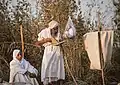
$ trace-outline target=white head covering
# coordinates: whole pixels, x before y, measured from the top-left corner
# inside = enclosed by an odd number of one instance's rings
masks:
[[[16,58],[17,56],[20,52],[20,50],[19,49],[15,49],[13,52],[13,60],[19,60]]]
[[[51,22],[50,21],[48,25],[50,26],[47,28],[52,29],[56,27],[59,26],[59,23],[57,21],[53,20]],[[59,41],[61,39],[60,28],[58,27],[58,33],[56,39]]]
[[[15,49],[13,52],[13,60],[17,61],[18,63],[23,64],[24,56],[21,60],[20,62],[17,58],[16,58],[18,54],[19,52],[20,54],[20,50],[19,49]]]
[[[53,20],[51,22],[50,21],[48,25],[50,26],[47,28],[52,29],[55,27],[59,26],[59,23],[57,21]]]

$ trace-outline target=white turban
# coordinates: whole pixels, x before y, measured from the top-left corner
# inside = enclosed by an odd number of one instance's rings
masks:
[[[57,21],[53,20],[51,22],[50,21],[48,25],[50,26],[47,28],[52,29],[55,27],[59,26],[59,23]]]
[[[53,20],[50,22],[49,22],[48,26],[49,25],[48,29],[52,29],[58,26],[59,26],[59,23],[57,21]],[[56,39],[59,41],[61,38],[60,30],[59,27],[58,28],[58,33]]]

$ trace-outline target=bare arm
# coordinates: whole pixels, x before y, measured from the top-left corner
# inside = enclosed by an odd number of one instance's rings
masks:
[[[51,38],[44,38],[41,40],[36,42],[35,45],[39,46],[43,45],[43,44],[48,42],[52,42]]]

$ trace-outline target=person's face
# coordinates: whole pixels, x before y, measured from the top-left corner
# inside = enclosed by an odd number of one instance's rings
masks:
[[[20,53],[19,52],[16,58],[20,61],[22,60],[22,54]]]
[[[51,35],[53,36],[57,36],[58,32],[58,27],[59,26],[55,27],[52,29],[51,30]]]

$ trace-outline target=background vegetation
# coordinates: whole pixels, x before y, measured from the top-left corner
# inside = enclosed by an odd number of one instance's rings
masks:
[[[16,6],[11,6],[10,8],[11,0],[1,0],[0,3],[0,54],[0,76],[4,81],[8,81],[9,79],[9,63],[12,59],[12,53],[15,48],[21,48],[20,30],[19,26],[22,21],[23,28],[25,47],[25,58],[30,61],[32,65],[33,65],[39,70],[39,74],[38,79],[40,84],[41,84],[40,79],[40,74],[42,57],[44,48],[43,47],[37,48],[39,47],[34,46],[35,41],[37,41],[37,35],[43,28],[47,27],[48,22],[53,19],[59,22],[60,24],[61,32],[63,32],[68,19],[68,15],[70,15],[71,16],[77,30],[77,36],[73,39],[68,39],[66,43],[63,44],[64,50],[64,58],[68,63],[70,69],[78,84],[79,85],[102,85],[101,78],[101,72],[97,70],[92,70],[89,68],[90,64],[90,61],[84,48],[82,36],[86,33],[90,31],[90,30],[91,29],[86,26],[84,26],[84,22],[81,15],[81,11],[78,15],[77,19],[74,17],[77,10],[78,11],[79,10],[74,0],[45,0],[37,1],[36,9],[36,16],[32,15],[31,10],[31,4],[24,0],[18,1]],[[120,0],[118,0],[119,1],[118,3],[114,2],[115,5],[117,9],[116,12],[117,17],[116,17],[115,21],[118,28],[115,32],[114,40],[114,44],[112,60],[112,65],[108,68],[105,71],[105,77],[106,85],[110,85],[110,83],[116,82],[120,82],[120,75],[119,77],[120,71],[120,43],[120,30],[119,32],[120,26],[120,3],[119,5]],[[66,73],[66,79],[64,83],[64,85],[74,85],[74,83],[65,63]],[[38,8],[40,7],[41,9]]]

